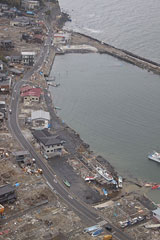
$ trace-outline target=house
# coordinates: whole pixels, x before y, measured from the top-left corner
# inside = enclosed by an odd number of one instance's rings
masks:
[[[16,12],[15,12],[11,10],[6,10],[8,11],[3,11],[5,17],[10,18],[15,18],[16,16]]]
[[[0,48],[3,49],[8,50],[12,48],[14,48],[14,44],[13,43],[11,40],[0,40]]]
[[[11,153],[14,155],[12,156],[15,156],[17,162],[25,162],[25,159],[29,157],[30,157],[30,153],[29,152],[24,150],[25,151],[19,151]]]
[[[3,17],[5,14],[2,12],[0,12],[0,17]]]
[[[3,122],[5,118],[6,114],[6,106],[4,101],[0,101],[0,122]]]
[[[24,86],[20,89],[20,93],[24,93],[32,89],[33,87],[29,85],[22,85]]]
[[[6,112],[5,111],[5,110],[0,108],[0,121],[1,123],[4,122]]]
[[[26,33],[23,33],[22,36],[22,40],[26,40],[24,41],[29,42],[31,39],[32,41],[32,36]]]
[[[54,34],[53,44],[54,43],[56,45],[62,44],[60,45],[67,44],[69,42],[70,38],[70,34],[68,33],[62,32],[64,31],[59,31],[59,32]]]
[[[39,111],[33,111],[31,112],[31,116],[32,128],[35,129],[41,129],[48,128],[50,121],[50,116],[49,112],[46,112],[42,110],[37,110]]]
[[[47,129],[42,129],[44,130],[35,130],[33,133],[33,135],[37,141],[40,145],[40,148],[42,153],[47,159],[56,156],[61,156],[62,154],[63,149],[64,149],[63,145],[64,141],[57,136],[52,135]]]
[[[35,44],[36,43],[42,44],[44,40],[44,37],[40,34],[35,34],[32,40]]]
[[[34,65],[35,57],[35,52],[21,52],[22,59],[22,63],[25,65],[32,66]]]
[[[3,63],[0,59],[0,71],[3,71]]]
[[[8,4],[1,4],[1,6],[0,6],[2,10],[8,10],[9,8]]]
[[[10,56],[10,62],[12,63],[16,63],[20,64],[21,62],[21,55],[14,55]]]
[[[40,27],[33,27],[32,30],[33,33],[36,34],[42,34],[43,32],[42,28]]]
[[[12,79],[13,78],[6,76],[8,75],[4,73],[0,73],[0,92],[5,93],[9,93],[11,87]]]
[[[0,204],[6,202],[14,202],[16,200],[15,187],[14,187],[10,184],[5,184],[7,185],[0,186]]]
[[[160,221],[160,208],[156,208],[158,209],[152,211],[154,219],[155,218],[159,223]]]
[[[29,21],[28,17],[22,16],[21,17],[17,17],[11,20],[10,22],[10,26],[14,26],[23,27],[30,25],[30,21]]]
[[[14,75],[15,75],[19,76],[23,74],[24,70],[24,69],[10,68],[9,67],[9,72],[10,72]]]
[[[21,97],[25,105],[26,103],[27,105],[33,102],[37,102],[36,103],[40,102],[40,99],[42,92],[41,88],[35,88],[31,87],[33,88],[29,88],[31,89],[24,91],[22,88],[21,93]]]
[[[41,3],[37,0],[22,0],[21,3],[22,8],[27,9],[31,9],[29,10],[33,9],[31,10],[39,8],[40,4]]]
[[[0,73],[0,81],[4,81],[8,79],[6,78],[8,78],[6,73]]]

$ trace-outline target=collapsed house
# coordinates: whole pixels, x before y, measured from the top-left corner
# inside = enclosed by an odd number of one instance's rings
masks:
[[[0,93],[9,93],[10,91],[12,80],[13,79],[5,74],[0,74]]]
[[[4,40],[0,40],[0,48],[4,50],[9,50],[13,48],[14,48],[14,44],[13,44],[12,40],[8,39]]]
[[[5,202],[9,202],[10,203],[15,201],[16,200],[15,187],[14,188],[11,184],[7,184],[7,185],[0,186],[0,204]]]

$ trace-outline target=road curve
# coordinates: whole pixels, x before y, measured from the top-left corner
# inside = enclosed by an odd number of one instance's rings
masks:
[[[99,217],[95,210],[86,204],[81,202],[78,198],[73,198],[63,185],[60,182],[54,181],[55,177],[55,173],[47,164],[43,159],[34,149],[31,144],[25,137],[22,133],[22,132],[19,126],[18,119],[19,94],[21,86],[30,78],[32,74],[40,68],[49,51],[50,44],[51,31],[47,40],[48,44],[44,46],[41,50],[40,56],[37,61],[33,68],[26,73],[21,81],[16,83],[13,87],[12,91],[12,95],[10,107],[12,111],[12,112],[8,117],[8,124],[9,128],[13,135],[24,149],[29,151],[32,157],[36,159],[37,166],[43,170],[43,174],[48,184],[53,191],[60,196],[69,207],[79,215],[79,216],[86,224],[91,225],[95,224],[103,220],[101,217]],[[133,240],[117,228],[113,226],[114,234],[115,239],[124,240]]]

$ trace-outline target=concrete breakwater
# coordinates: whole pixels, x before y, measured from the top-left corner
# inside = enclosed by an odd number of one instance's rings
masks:
[[[152,61],[148,59],[137,55],[126,50],[120,49],[108,44],[89,36],[76,32],[72,32],[72,37],[71,44],[87,44],[90,46],[97,48],[98,52],[102,54],[108,54],[119,59],[129,63],[137,66],[143,69],[145,69],[149,71],[151,71],[156,74],[160,74],[160,64],[156,62]],[[82,53],[84,52],[82,48]]]

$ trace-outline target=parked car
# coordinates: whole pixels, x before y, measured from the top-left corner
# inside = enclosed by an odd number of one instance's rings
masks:
[[[106,226],[105,224],[105,229],[111,232],[112,231],[112,227],[108,224]]]
[[[147,218],[144,216],[138,216],[138,220],[139,222],[145,220]]]

